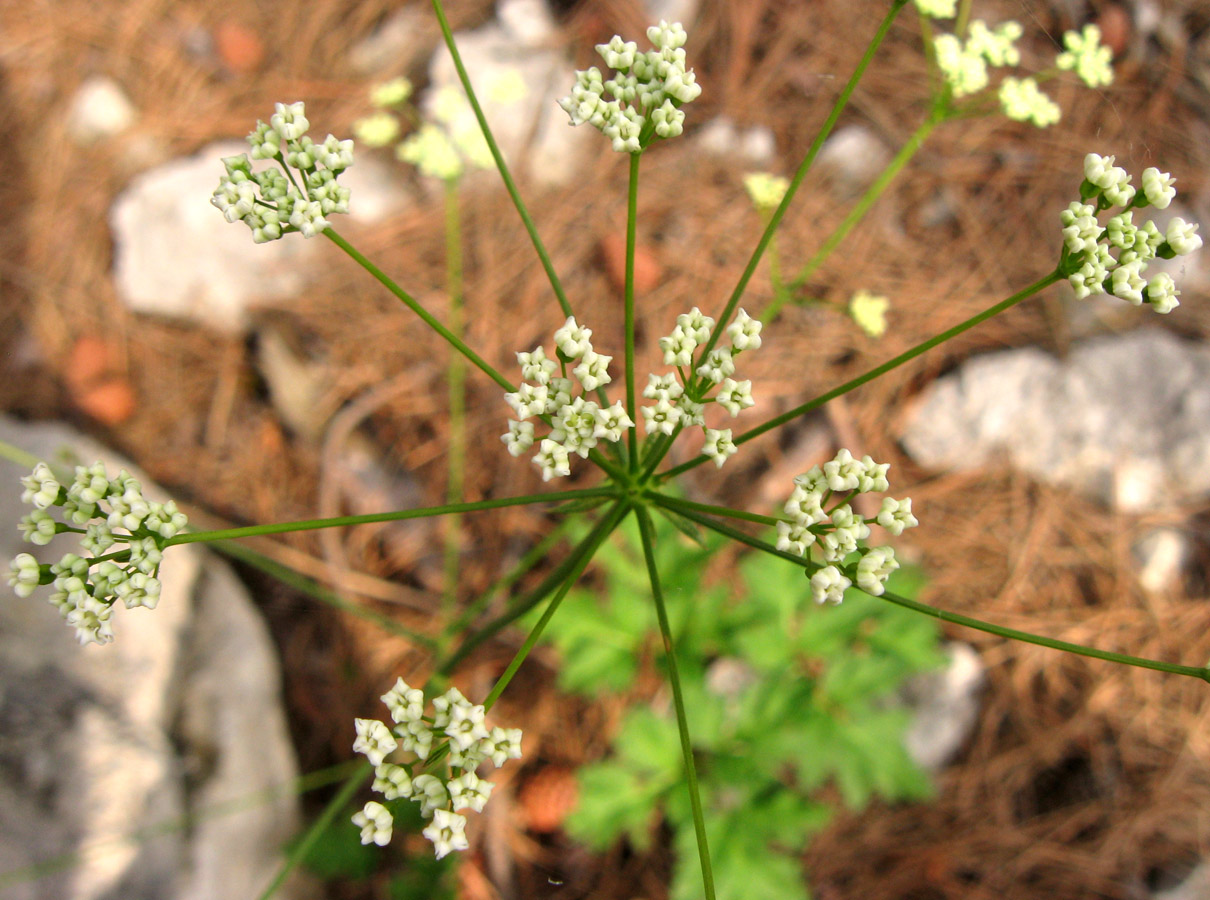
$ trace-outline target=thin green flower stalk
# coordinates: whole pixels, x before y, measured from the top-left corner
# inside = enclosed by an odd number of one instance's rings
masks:
[[[644,552],[644,558],[658,619],[673,697],[687,784],[691,805],[706,900],[714,900],[715,892],[713,873],[690,732],[683,693],[676,661],[675,647],[654,554],[655,536],[654,529],[647,508],[641,507],[636,510]]]

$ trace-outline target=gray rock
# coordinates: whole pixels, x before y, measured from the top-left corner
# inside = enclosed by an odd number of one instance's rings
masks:
[[[912,679],[905,687],[903,693],[907,705],[912,712],[912,719],[904,738],[905,746],[915,762],[923,768],[935,772],[947,765],[961,749],[974,729],[979,713],[979,697],[985,682],[985,667],[975,649],[968,644],[953,642],[945,647],[951,661],[945,669],[920,675]]]
[[[1066,486],[1116,509],[1134,512],[1188,503],[1210,494],[1210,351],[1204,345],[1183,341],[1166,331],[1151,328],[1076,344],[1067,360],[1061,361],[1033,347],[992,353],[966,361],[957,371],[938,380],[922,395],[901,439],[906,450],[919,463],[932,469],[968,469],[984,466],[1000,455],[1041,481]]]
[[[720,116],[706,123],[696,134],[697,145],[701,151],[713,156],[729,160],[740,160],[743,164],[755,167],[765,167],[772,163],[775,155],[775,140],[772,130],[765,126],[741,127],[725,116]]]
[[[1210,895],[1210,863],[1203,862],[1197,865],[1182,882],[1168,889],[1155,891],[1152,895],[1153,900],[1206,900]]]
[[[349,58],[354,70],[364,75],[375,75],[409,71],[430,53],[433,45],[440,40],[440,33],[431,10],[426,6],[415,4],[401,8],[385,19],[381,25],[351,48]]]
[[[549,43],[556,33],[555,23],[545,0],[498,0],[496,14],[504,31],[513,39],[526,47],[537,48]]]
[[[653,25],[662,20],[670,22],[679,22],[687,29],[691,30],[698,18],[701,4],[699,0],[647,0],[646,5],[649,20]]]
[[[194,156],[176,160],[138,175],[116,201],[109,217],[115,245],[114,278],[119,297],[134,311],[186,319],[223,332],[240,333],[248,326],[248,311],[258,303],[296,295],[305,287],[313,260],[321,250],[336,252],[325,238],[307,239],[295,233],[262,245],[253,244],[250,231],[241,223],[229,224],[209,202],[223,169],[220,158],[248,151],[244,142],[224,142],[208,146]],[[369,224],[398,210],[407,200],[398,175],[388,171],[382,162],[362,154],[341,180],[351,191],[349,219]]]
[[[118,135],[130,127],[135,121],[136,109],[122,88],[111,78],[97,75],[89,77],[78,88],[69,105],[68,116],[68,132],[78,144],[86,145]]]
[[[845,189],[854,192],[865,189],[886,166],[890,159],[891,153],[882,139],[869,126],[854,124],[836,129],[825,142],[817,158],[817,165],[835,174]]]
[[[297,798],[287,791],[266,800],[260,793],[285,785],[298,775],[280,701],[280,675],[269,637],[245,590],[227,567],[198,546],[186,545],[167,551],[161,570],[164,591],[157,609],[118,610],[114,616],[114,643],[81,647],[45,598],[45,587],[26,599],[7,597],[0,610],[0,873],[75,854],[61,869],[4,884],[11,900],[80,900],[117,897],[192,900],[255,896],[280,862],[280,849],[299,824]],[[21,425],[0,416],[0,438],[56,464],[70,447],[84,462],[102,458],[112,470],[132,466],[60,425]],[[23,513],[18,468],[5,462],[0,487],[0,522],[10,522],[3,548],[8,556],[33,550],[42,561],[53,561],[73,547],[65,535],[43,549],[23,544],[11,526]],[[306,885],[296,881],[280,895],[289,899],[306,895]],[[144,481],[149,496],[163,495]]]

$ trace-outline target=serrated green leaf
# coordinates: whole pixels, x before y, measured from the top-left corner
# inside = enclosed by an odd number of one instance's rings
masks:
[[[650,843],[651,828],[664,786],[655,783],[619,761],[608,761],[581,768],[576,776],[579,786],[577,805],[567,819],[567,829],[574,838],[597,851],[606,849],[625,833],[633,844],[638,850],[645,850]]]

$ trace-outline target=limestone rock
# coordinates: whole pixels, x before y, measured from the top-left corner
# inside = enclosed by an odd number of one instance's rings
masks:
[[[248,596],[228,567],[195,544],[167,551],[160,571],[164,589],[158,608],[116,611],[113,644],[80,647],[41,589],[29,598],[6,597],[0,608],[0,871],[9,871],[75,853],[80,857],[52,873],[12,885],[4,895],[12,900],[87,900],[117,897],[150,897],[185,900],[256,896],[280,862],[280,849],[300,824],[297,798],[288,791],[267,800],[257,794],[288,783],[298,775],[280,700],[280,674],[268,634]],[[0,438],[54,463],[65,462],[64,449],[71,448],[83,462],[104,459],[112,471],[129,464],[60,425],[21,425],[0,416]],[[0,521],[14,524],[23,513],[18,467],[3,462],[0,483]],[[2,543],[6,558],[31,550],[44,561],[54,561],[73,547],[65,535],[44,548],[30,548],[10,526]],[[284,899],[308,895],[300,882],[282,892]],[[235,811],[206,813],[242,799]],[[148,497],[163,496],[144,480]]]
[[[1063,362],[1034,347],[991,353],[968,360],[958,370],[938,380],[922,395],[901,439],[906,450],[920,464],[933,469],[967,469],[986,465],[999,455],[1041,481],[1066,486],[1119,510],[1137,512],[1193,502],[1210,494],[1210,349],[1200,343],[1186,342],[1159,328],[1147,328],[1121,335],[1092,339],[1077,345]]]

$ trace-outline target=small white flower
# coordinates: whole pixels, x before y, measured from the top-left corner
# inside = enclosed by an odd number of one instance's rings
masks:
[[[842,448],[837,454],[835,458],[824,465],[823,470],[829,488],[833,491],[839,492],[856,490],[860,482],[860,478],[865,472],[865,466],[861,461],[855,460],[847,449]]]
[[[569,317],[563,326],[556,330],[554,337],[555,343],[562,354],[570,359],[577,359],[592,350],[590,340],[592,333],[591,329],[580,326],[573,317]]]
[[[572,370],[586,391],[592,391],[612,381],[607,368],[613,357],[604,355],[588,350],[583,356],[580,364]]]
[[[488,737],[489,733],[484,723],[485,708],[481,705],[458,704],[451,707],[449,720],[444,729],[445,735],[449,737],[452,745],[464,750],[481,740]]]
[[[743,175],[743,186],[754,206],[759,211],[767,213],[776,209],[781,203],[789,187],[789,179],[764,172],[756,172]]]
[[[1141,275],[1142,261],[1135,261],[1116,267],[1112,273],[1112,291],[1114,295],[1137,306],[1143,304],[1143,290],[1147,286]]]
[[[745,409],[754,405],[754,400],[751,391],[751,380],[746,380],[741,382],[737,382],[730,378],[725,378],[720,385],[719,393],[715,396],[715,401],[726,409],[734,417],[738,415],[741,409]]]
[[[357,737],[353,746],[353,750],[364,754],[373,766],[377,766],[382,764],[386,756],[395,751],[398,745],[387,726],[377,720],[373,720],[357,718],[355,722]]]
[[[450,781],[448,788],[452,805],[454,811],[468,808],[481,813],[495,785],[491,782],[481,779],[471,770]]]
[[[1186,255],[1194,252],[1202,246],[1202,239],[1196,234],[1200,225],[1187,223],[1184,219],[1177,217],[1169,222],[1164,240],[1176,255]]]
[[[885,546],[868,550],[858,562],[856,571],[857,585],[860,589],[875,597],[882,596],[885,591],[885,584],[891,573],[900,567],[892,548]]]
[[[1145,197],[1150,204],[1158,209],[1166,209],[1175,197],[1176,191],[1173,185],[1175,181],[1169,173],[1161,173],[1156,167],[1150,167],[1144,170],[1141,180]]]
[[[845,590],[853,583],[842,574],[836,566],[829,565],[816,572],[810,579],[810,583],[814,601],[819,604],[827,602],[838,604],[842,602]]]
[[[664,365],[687,366],[691,364],[693,353],[697,346],[698,342],[692,330],[687,330],[678,324],[670,335],[659,339],[659,345],[664,354]]]
[[[540,385],[546,385],[558,368],[558,364],[547,357],[543,348],[539,346],[530,352],[518,352],[516,356],[522,370],[522,376],[524,380]]]
[[[40,509],[46,509],[57,504],[57,500],[61,487],[48,466],[44,463],[38,463],[31,474],[22,478],[21,483],[25,489],[21,498],[22,503],[31,504]]]
[[[521,758],[522,753],[521,749],[522,731],[517,728],[507,729],[496,727],[491,730],[489,739],[491,747],[490,755],[494,765],[498,767],[502,766],[506,760]]]
[[[533,423],[509,420],[507,433],[501,436],[501,439],[506,446],[511,456],[517,457],[527,451],[532,445],[535,439]]]
[[[412,778],[404,766],[385,763],[376,767],[375,772],[375,779],[372,785],[373,790],[383,794],[386,799],[391,800],[411,797],[413,790]]]
[[[611,407],[596,410],[596,423],[593,434],[597,438],[602,438],[614,442],[620,441],[624,430],[634,427],[634,422],[629,418],[621,401],[617,401]]]
[[[1180,305],[1176,298],[1180,295],[1171,276],[1167,273],[1160,273],[1151,279],[1146,290],[1146,300],[1158,314],[1167,314]]]
[[[883,499],[881,509],[876,518],[880,525],[893,535],[900,536],[905,529],[915,527],[920,523],[912,513],[912,502],[910,498],[899,500],[887,497]]]
[[[400,676],[392,688],[381,696],[382,702],[389,708],[393,722],[398,723],[416,721],[422,719],[424,707],[424,695],[422,689],[410,687]]]
[[[645,430],[648,434],[659,432],[671,436],[681,421],[681,413],[679,409],[666,399],[661,399],[653,406],[642,407],[642,413],[645,419]]]
[[[675,402],[683,393],[683,389],[672,372],[664,375],[649,374],[647,386],[642,393],[645,398]]]
[[[865,290],[858,290],[850,300],[848,310],[850,315],[862,331],[874,338],[881,337],[887,329],[886,314],[890,307],[890,302],[886,297],[876,296]]]
[[[921,13],[932,18],[943,19],[955,18],[956,12],[956,6],[957,0],[915,0],[915,5]]]
[[[41,567],[35,557],[28,553],[20,553],[10,562],[10,574],[7,580],[17,596],[24,598],[30,596],[40,582],[41,576]]]
[[[1112,60],[1112,49],[1100,44],[1101,32],[1096,25],[1089,24],[1085,26],[1082,32],[1068,31],[1064,36],[1066,51],[1059,54],[1056,59],[1056,67],[1065,70],[1073,70],[1090,87],[1095,88],[1111,84],[1113,79]]]
[[[1002,109],[1009,118],[1017,121],[1032,122],[1036,127],[1043,128],[1058,122],[1061,117],[1060,107],[1043,92],[1039,88],[1036,81],[1032,78],[1018,79],[1007,76],[1001,83],[998,94]]]
[[[301,138],[309,128],[309,122],[305,116],[305,107],[303,101],[290,104],[276,103],[276,113],[270,118],[270,124],[283,141],[292,141]]]
[[[707,428],[703,430],[706,438],[702,453],[714,461],[716,467],[721,468],[728,458],[736,452],[737,448],[732,439],[732,433],[730,429],[724,429],[718,430]]]
[[[784,512],[795,519],[795,521],[807,525],[812,525],[821,522],[826,518],[826,514],[822,508],[823,488],[827,488],[825,483],[820,487],[809,487],[797,484],[794,489],[784,507]]]
[[[422,760],[427,758],[433,744],[433,733],[421,718],[397,725],[394,733],[399,739],[399,748],[406,752],[412,752]]]
[[[567,449],[561,445],[550,439],[543,439],[538,452],[532,460],[542,471],[543,482],[548,481],[554,477],[566,477],[570,475],[570,462]]]
[[[684,334],[690,335],[697,345],[707,341],[715,325],[715,319],[702,313],[698,307],[693,307],[689,313],[679,314],[677,324]]]
[[[809,546],[815,542],[817,536],[809,530],[809,525],[802,521],[791,522],[779,521],[776,526],[778,537],[776,545],[777,549],[786,552],[791,552],[804,557]]]
[[[864,471],[858,477],[857,491],[861,493],[874,492],[886,492],[889,488],[889,483],[886,476],[890,466],[890,463],[878,464],[868,455],[864,455],[861,461]]]
[[[23,517],[20,521],[19,526],[25,541],[37,545],[44,546],[52,540],[56,533],[56,522],[45,510],[36,508],[29,514]]]
[[[705,422],[704,412],[706,405],[692,400],[686,395],[682,395],[675,403],[681,414],[681,422],[684,427],[704,426]]]
[[[109,622],[112,615],[112,606],[84,593],[75,606],[66,616],[66,623],[75,628],[77,640],[83,645],[90,643],[104,644],[113,641],[113,635]]]
[[[353,815],[352,820],[355,825],[360,828],[360,838],[363,845],[373,843],[379,846],[384,846],[388,844],[392,836],[393,826],[393,819],[388,809],[377,801],[368,801],[363,809]]]
[[[466,821],[465,817],[447,810],[437,809],[434,814],[432,822],[421,833],[433,843],[437,859],[441,859],[453,851],[468,849],[469,843],[464,832]]]
[[[723,379],[734,374],[735,366],[731,350],[722,348],[716,348],[709,353],[706,359],[696,370],[699,376],[715,384],[721,383]]]
[[[421,805],[421,814],[426,818],[431,817],[435,811],[439,812],[449,804],[449,795],[445,784],[435,776],[427,773],[414,777],[413,782],[413,798],[418,800]]]
[[[759,349],[762,343],[760,335],[762,328],[762,324],[760,320],[750,317],[743,308],[740,307],[733,322],[728,326],[727,331],[731,341],[733,350],[738,353],[748,349]]]

